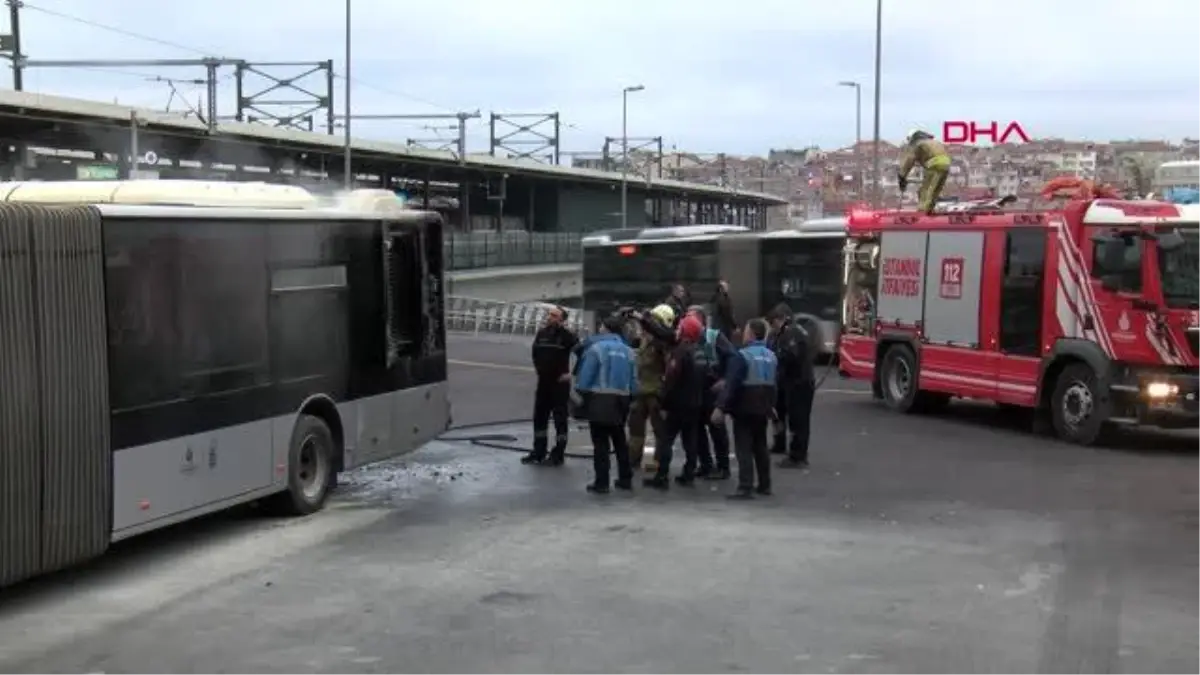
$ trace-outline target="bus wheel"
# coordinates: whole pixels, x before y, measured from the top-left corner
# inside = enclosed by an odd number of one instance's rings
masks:
[[[917,374],[916,359],[912,349],[905,345],[896,345],[889,348],[885,354],[880,380],[885,404],[891,409],[905,413],[912,412],[917,398]]]
[[[333,436],[327,425],[319,418],[309,415],[301,415],[296,424],[289,450],[288,473],[288,487],[285,491],[274,496],[270,504],[271,510],[286,515],[307,515],[322,509],[334,482],[333,458],[335,450]]]
[[[1066,367],[1056,379],[1051,401],[1051,413],[1053,425],[1056,433],[1061,439],[1075,444],[1087,446],[1095,444],[1101,437],[1104,426],[1104,416],[1099,398],[1097,378],[1091,367],[1077,362]]]

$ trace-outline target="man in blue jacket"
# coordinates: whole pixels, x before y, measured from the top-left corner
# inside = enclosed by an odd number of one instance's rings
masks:
[[[739,358],[730,358],[723,388],[712,416],[714,423],[721,423],[727,414],[733,417],[735,452],[739,466],[737,491],[728,497],[734,499],[753,499],[755,493],[766,496],[771,494],[770,459],[767,444],[767,421],[773,416],[776,397],[777,359],[765,343],[768,332],[767,323],[759,318],[747,322],[743,336],[744,347],[738,351]],[[758,481],[755,487],[756,472]]]
[[[610,492],[610,451],[616,455],[618,477],[614,484],[618,489],[631,490],[633,474],[625,431],[625,426],[632,399],[637,391],[636,356],[621,335],[624,319],[611,315],[602,322],[599,334],[592,338],[581,359],[576,380],[576,388],[583,398],[594,450],[595,481],[586,487],[589,492],[603,494]]]
[[[729,339],[716,328],[706,328],[701,342],[696,353],[698,363],[705,374],[702,411],[699,420],[700,424],[696,443],[699,466],[695,477],[710,480],[726,480],[730,478],[730,453],[728,429],[723,425],[712,423],[712,414],[715,409],[718,391],[723,385],[723,378],[730,360],[738,357],[738,352]],[[707,326],[707,318],[702,307],[693,305],[687,312]]]

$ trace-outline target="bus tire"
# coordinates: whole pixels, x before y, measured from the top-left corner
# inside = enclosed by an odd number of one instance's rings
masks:
[[[880,375],[880,382],[884,401],[888,408],[903,413],[916,412],[916,402],[918,398],[916,357],[912,349],[905,344],[896,344],[886,349]]]
[[[288,485],[286,490],[273,496],[268,503],[269,510],[281,515],[302,516],[311,514],[322,509],[335,483],[334,458],[336,449],[333,435],[328,426],[320,418],[309,415],[300,415],[294,428],[289,449],[288,466]]]
[[[1098,389],[1098,379],[1093,369],[1084,363],[1073,363],[1064,368],[1055,380],[1050,403],[1051,419],[1055,433],[1062,440],[1082,446],[1091,446],[1100,441],[1105,430],[1105,414]]]

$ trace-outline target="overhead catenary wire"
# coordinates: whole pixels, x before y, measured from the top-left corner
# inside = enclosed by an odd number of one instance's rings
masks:
[[[203,57],[211,57],[221,51],[154,36],[105,23],[86,17],[49,8],[23,1],[21,7],[38,13],[84,26]],[[387,95],[444,110],[452,110],[448,107],[417,95],[381,86],[352,76],[349,81],[353,86],[366,88]],[[131,71],[89,67],[80,69],[123,75],[136,75]],[[343,73],[334,73],[334,78],[345,82],[346,78]],[[135,73],[138,77],[153,78],[153,74]]]

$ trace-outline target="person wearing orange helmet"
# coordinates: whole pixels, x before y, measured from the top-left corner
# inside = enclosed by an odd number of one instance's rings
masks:
[[[657,435],[655,452],[657,463],[656,473],[644,479],[644,486],[662,490],[668,489],[670,484],[670,466],[676,439],[680,439],[686,458],[682,472],[675,479],[680,486],[694,484],[697,462],[696,437],[699,430],[699,417],[703,406],[704,375],[695,357],[696,346],[703,335],[704,327],[695,317],[689,315],[680,320],[676,334],[676,343],[668,356],[660,396],[661,433]]]

